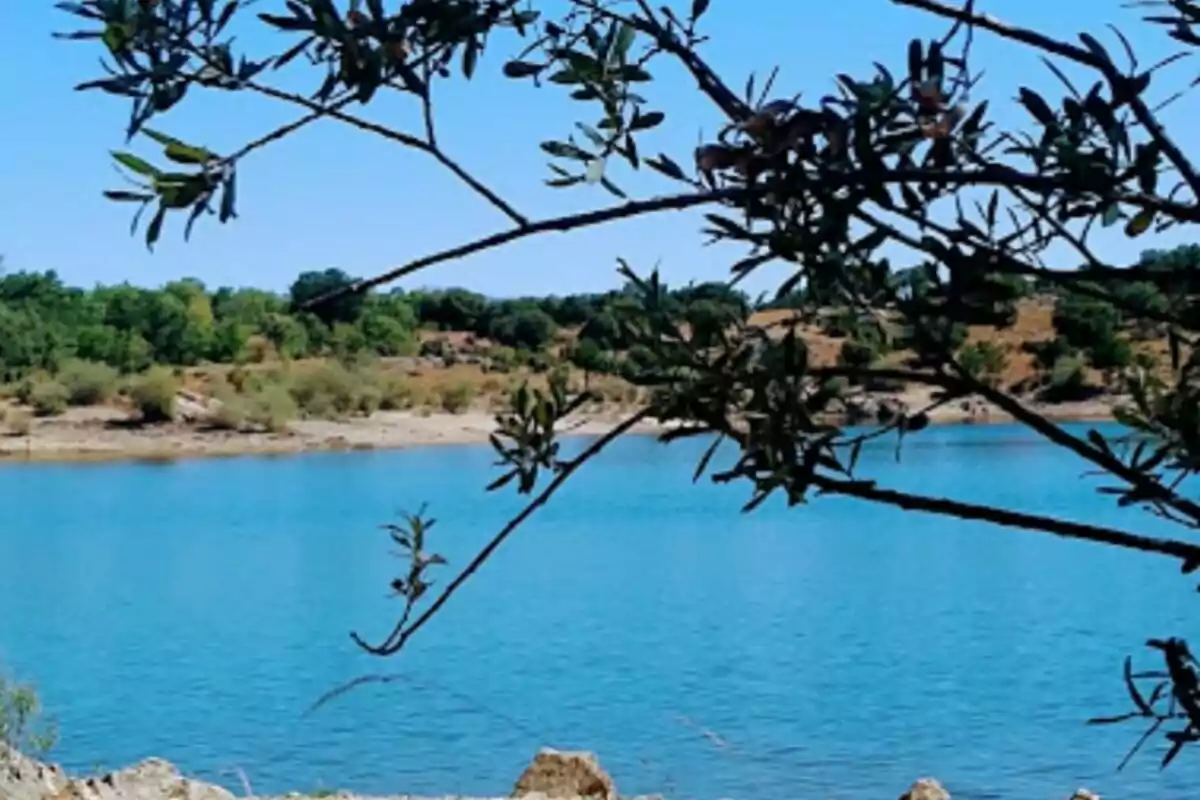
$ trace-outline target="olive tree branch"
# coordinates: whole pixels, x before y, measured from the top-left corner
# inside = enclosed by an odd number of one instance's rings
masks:
[[[372,646],[356,633],[351,633],[352,640],[365,651],[374,655],[387,656],[397,653],[411,637],[431,619],[472,575],[486,563],[503,542],[540,508],[547,503],[572,475],[614,441],[650,416],[651,409],[643,408],[591,442],[582,452],[562,465],[554,477],[539,494],[535,497],[488,542],[425,610],[410,623],[406,614],[381,644]]]
[[[976,379],[957,363],[952,354],[942,352],[943,361],[953,369],[962,385],[969,389],[969,393],[978,395],[1050,441],[1069,450],[1134,487],[1148,499],[1156,501],[1185,515],[1191,520],[1190,527],[1200,527],[1200,505],[1183,497],[1157,479],[1125,464],[1113,454],[1085,442],[1022,403],[1011,395]],[[889,235],[909,247],[942,261],[946,259],[947,253],[900,231],[866,212],[858,211],[860,218],[887,231]],[[914,324],[923,327],[921,320],[916,318]],[[995,253],[1007,261],[1009,257]],[[892,296],[894,301],[899,302],[899,297]]]
[[[334,119],[364,131],[372,133],[405,146],[428,154],[445,167],[464,183],[498,209],[518,225],[528,225],[528,219],[446,154],[435,140],[426,141],[414,136],[342,111],[337,106],[324,106],[301,95],[284,91],[248,80],[244,85],[247,89],[263,95],[309,109],[318,118],[322,116]]]
[[[589,0],[573,0],[576,4],[607,18],[623,23],[651,38],[661,50],[675,57],[696,81],[699,89],[716,104],[731,121],[738,122],[751,116],[752,111],[720,78],[692,48],[680,40],[676,34],[661,23],[646,2],[638,2],[642,15],[623,15],[602,7]]]
[[[929,13],[975,26],[1004,38],[1053,54],[1100,72],[1115,89],[1127,85],[1131,79],[1120,72],[1112,61],[1084,48],[1061,41],[1035,31],[1006,24],[990,16],[975,13],[971,10],[952,7],[938,0],[891,0],[896,4],[912,7]],[[1165,130],[1153,112],[1136,92],[1129,92],[1128,103],[1134,115],[1150,136],[1157,143],[1191,189],[1195,198],[1200,199],[1200,173]]]
[[[876,487],[872,482],[844,480],[817,474],[812,478],[812,484],[823,491],[857,498],[912,511],[917,511],[962,519],[986,522],[1001,526],[1051,534],[1064,538],[1089,541],[1141,552],[1157,554],[1179,559],[1186,564],[1200,563],[1200,545],[1179,540],[1150,537],[1109,528],[948,499],[921,495]]]

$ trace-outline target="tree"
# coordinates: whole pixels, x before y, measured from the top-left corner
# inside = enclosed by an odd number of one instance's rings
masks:
[[[339,269],[331,268],[321,271],[310,271],[302,273],[291,286],[289,292],[293,309],[305,308],[314,301],[328,296],[332,293],[355,284],[355,279]],[[357,322],[362,312],[365,302],[365,296],[357,292],[347,292],[331,298],[314,309],[314,313],[327,325],[331,327],[337,323],[353,324]]]
[[[334,293],[294,292],[296,303],[331,321],[355,318],[345,310],[369,290],[425,268],[550,232],[558,234],[666,211],[703,210],[705,238],[745,248],[731,265],[731,282],[770,264],[784,274],[776,296],[820,325],[822,305],[849,305],[878,328],[901,328],[920,356],[906,368],[856,362],[825,366],[811,362],[791,320],[773,329],[735,320],[723,337],[692,338],[681,309],[656,276],[619,262],[624,285],[608,309],[617,323],[585,334],[604,349],[618,332],[628,347],[628,374],[647,388],[642,408],[569,459],[554,442],[563,417],[588,400],[555,378],[547,390],[518,388],[494,438],[504,471],[490,488],[511,484],[531,502],[429,603],[427,523],[419,514],[392,529],[393,539],[412,556],[411,571],[393,584],[405,604],[391,633],[375,644],[355,637],[373,655],[397,654],[515,529],[609,442],[647,418],[673,424],[663,441],[700,435],[735,444],[738,457],[714,466],[711,448],[697,473],[749,486],[748,511],[776,493],[793,505],[829,494],[1154,554],[1190,572],[1200,566],[1200,545],[1186,537],[1156,538],[1043,514],[888,488],[860,472],[855,456],[864,436],[823,417],[835,379],[850,378],[864,386],[897,381],[935,389],[935,406],[976,395],[1112,480],[1104,492],[1189,528],[1200,528],[1200,507],[1179,482],[1200,464],[1196,427],[1197,320],[1157,309],[1126,309],[1112,287],[1138,279],[1195,299],[1195,282],[1185,269],[1111,263],[1092,243],[1095,227],[1110,227],[1128,237],[1200,223],[1200,170],[1162,123],[1149,84],[1161,67],[1141,68],[1124,38],[1114,50],[1087,33],[1075,44],[935,0],[892,0],[946,22],[946,35],[875,54],[873,70],[838,75],[831,94],[807,105],[788,88],[752,80],[741,96],[701,56],[706,0],[676,10],[638,1],[616,6],[575,0],[533,8],[524,0],[365,6],[344,12],[330,0],[295,3],[256,21],[289,37],[281,53],[262,55],[237,49],[225,25],[247,13],[231,3],[171,1],[137,5],[83,0],[67,7],[107,49],[109,72],[80,88],[102,90],[133,104],[129,134],[147,141],[146,156],[114,154],[140,188],[109,192],[110,199],[139,207],[146,245],[154,247],[170,218],[235,220],[235,181],[254,181],[253,155],[320,118],[332,118],[433,159],[512,224],[507,230],[421,257]],[[1014,292],[1031,283],[1154,320],[1170,331],[1171,375],[1128,374],[1133,403],[1119,417],[1142,438],[1127,450],[1095,431],[1081,437],[1047,419],[1012,392],[979,379],[956,356],[969,324],[1010,325]],[[456,70],[469,79],[484,63],[485,46],[519,54],[500,68],[507,77],[570,94],[596,115],[577,124],[584,137],[543,141],[558,189],[613,193],[620,201],[566,216],[530,219],[458,163],[437,138],[437,88]],[[226,154],[216,153],[154,130],[189,96],[209,88],[246,93],[295,108],[295,120]],[[1057,98],[1023,87],[1016,96],[1026,122],[1009,127],[992,120],[969,44],[984,35],[1044,57],[1065,87]],[[1150,643],[1169,668],[1157,689],[1143,695],[1127,669],[1136,718],[1167,726],[1173,754],[1200,735],[1200,685],[1184,641],[1158,638]],[[666,112],[650,103],[653,72],[670,63],[690,75],[721,134],[688,156],[648,155],[643,133],[667,122]],[[1193,50],[1200,41],[1200,1],[1169,0],[1144,20]],[[366,123],[350,108],[384,95],[409,100],[425,122],[416,133]],[[312,96],[271,86],[268,69],[302,55],[314,65]],[[629,198],[624,167],[650,170],[676,192]],[[465,294],[437,313],[443,324],[474,330],[480,318]],[[928,421],[929,409],[909,409],[882,422],[882,431],[914,436]],[[1087,273],[1046,267],[1065,252],[1089,265]],[[1082,374],[1080,364],[1062,364],[1066,385]]]

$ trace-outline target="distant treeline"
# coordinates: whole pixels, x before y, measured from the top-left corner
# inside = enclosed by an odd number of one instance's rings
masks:
[[[256,289],[208,288],[196,279],[177,280],[155,289],[122,284],[85,289],[65,285],[54,272],[17,272],[0,276],[0,368],[8,380],[37,369],[53,371],[68,358],[105,363],[129,374],[158,363],[179,366],[261,360],[265,353],[287,358],[373,354],[385,357],[418,353],[418,329],[466,332],[527,354],[545,350],[565,327],[578,331],[573,352],[584,367],[602,368],[605,357],[629,347],[620,309],[632,303],[633,287],[597,294],[496,299],[463,289],[350,293],[308,311],[301,310],[311,300],[354,279],[339,269],[302,273],[285,294]],[[693,327],[715,329],[762,309],[812,306],[814,287],[784,297],[755,299],[723,283],[709,282],[668,289],[665,300]],[[1185,277],[1189,285],[1200,258],[1200,246],[1190,245],[1167,251],[1147,251],[1139,268]],[[1096,322],[1119,327],[1121,315],[1090,302],[1075,317],[1086,329],[1069,331],[1073,340],[1092,336]],[[1154,281],[1136,280],[1122,288],[1130,299],[1150,307],[1165,307],[1169,298]],[[1055,288],[1021,280],[1010,282],[1011,298]]]

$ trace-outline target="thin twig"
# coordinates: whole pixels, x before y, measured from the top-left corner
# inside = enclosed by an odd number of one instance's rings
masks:
[[[478,569],[483,566],[505,540],[542,506],[546,504],[576,471],[606,448],[611,443],[650,416],[650,408],[644,408],[617,425],[595,440],[577,456],[564,464],[562,468],[538,495],[534,498],[491,539],[425,610],[410,624],[397,625],[381,645],[370,645],[356,633],[351,634],[353,641],[366,651],[375,655],[386,656],[396,653],[403,647],[410,637],[422,628]]]
[[[280,90],[250,81],[243,84],[249,89],[260,94],[307,108],[313,112],[339,121],[364,131],[372,133],[410,148],[429,154],[467,185],[519,225],[524,225],[529,221],[497,194],[473,176],[436,146],[414,136],[342,111],[336,108],[324,106],[301,95]]]

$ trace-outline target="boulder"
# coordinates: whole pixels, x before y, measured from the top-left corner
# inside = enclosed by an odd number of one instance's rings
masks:
[[[173,765],[161,759],[148,759],[136,765],[102,775],[75,779],[68,778],[58,766],[43,764],[13,751],[0,754],[0,799],[13,800],[234,800],[234,795],[222,788],[183,777]]]
[[[549,798],[599,798],[603,800],[616,800],[617,794],[613,780],[601,767],[595,755],[587,752],[567,752],[550,749],[542,749],[518,779],[512,794],[516,797],[539,795]]]
[[[1101,796],[1085,788],[1078,788],[1070,800],[1101,800]]]
[[[950,800],[952,795],[936,780],[931,778],[920,778],[898,800]]]

